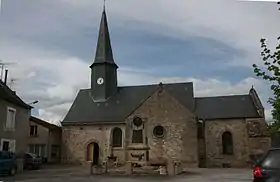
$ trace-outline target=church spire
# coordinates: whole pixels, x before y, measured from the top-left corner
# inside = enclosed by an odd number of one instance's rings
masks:
[[[116,67],[118,67],[115,63],[114,61],[112,49],[111,44],[109,31],[106,13],[105,8],[105,0],[103,9],[102,16],[100,24],[98,40],[97,44],[96,51],[95,59],[93,63],[90,67],[91,69],[93,65],[98,64],[110,64]]]
[[[118,67],[114,61],[111,44],[107,20],[106,12],[104,7],[101,20],[96,51],[95,59],[92,65],[90,66],[91,70],[91,96],[95,102],[102,102],[112,97],[116,94],[118,90],[117,75],[117,71]]]

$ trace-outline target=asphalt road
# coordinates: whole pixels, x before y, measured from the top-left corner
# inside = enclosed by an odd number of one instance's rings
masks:
[[[160,181],[185,182],[251,182],[252,180],[251,170],[247,169],[201,169],[194,172],[185,174],[179,175],[175,177],[159,176],[132,176],[128,177],[120,176],[112,176],[104,175],[92,176],[88,175],[85,171],[80,168],[68,167],[55,167],[50,169],[44,169],[33,171],[28,171],[17,175],[13,177],[6,177],[0,176],[0,180],[7,182],[69,182],[105,182],[134,182],[151,181],[155,182]]]

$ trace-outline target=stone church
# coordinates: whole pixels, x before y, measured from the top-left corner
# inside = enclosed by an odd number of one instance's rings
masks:
[[[63,131],[62,161],[66,163],[83,163],[87,161],[92,161],[94,165],[101,165],[111,160],[115,161],[119,165],[124,165],[128,163],[134,163],[142,166],[164,161],[171,161],[179,163],[186,167],[246,167],[254,154],[259,151],[264,152],[270,147],[270,139],[264,115],[264,108],[254,88],[248,89],[248,93],[240,95],[209,97],[194,97],[193,83],[179,83],[132,86],[118,86],[117,73],[118,66],[113,57],[106,14],[105,9],[102,14],[95,58],[90,66],[91,72],[91,88],[80,90],[62,123]]]

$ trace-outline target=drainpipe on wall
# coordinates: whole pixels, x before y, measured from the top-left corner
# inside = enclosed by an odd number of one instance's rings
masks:
[[[203,133],[204,141],[203,139],[204,143],[204,158],[205,156],[204,163],[205,161],[204,166],[205,167],[207,167],[207,153],[206,138],[205,123],[205,119],[203,119]]]
[[[205,139],[206,141],[206,137],[205,134],[206,136],[205,125],[205,119],[201,119],[197,121],[202,124],[202,129],[203,131],[202,135],[203,135],[202,139],[203,137],[203,154],[204,162],[203,167],[207,167],[206,162],[207,164],[206,160],[207,162],[207,154],[206,149],[207,151],[206,143]],[[200,155],[199,157],[201,157]]]
[[[51,129],[49,129],[48,137],[47,148],[47,162],[49,163],[51,160],[50,154],[51,148],[50,144],[51,144],[50,140],[51,142]]]

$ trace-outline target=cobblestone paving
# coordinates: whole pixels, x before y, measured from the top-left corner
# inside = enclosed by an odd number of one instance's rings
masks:
[[[14,177],[0,177],[0,180],[7,182],[69,182],[123,182],[131,182],[154,181],[154,182],[161,181],[184,182],[248,182],[252,181],[251,170],[247,169],[200,169],[194,172],[189,173],[180,175],[175,177],[153,176],[130,176],[132,177],[114,176],[101,175],[95,176],[90,176],[80,169],[74,168],[67,168],[63,168],[43,169],[35,171],[29,171],[19,174]]]

